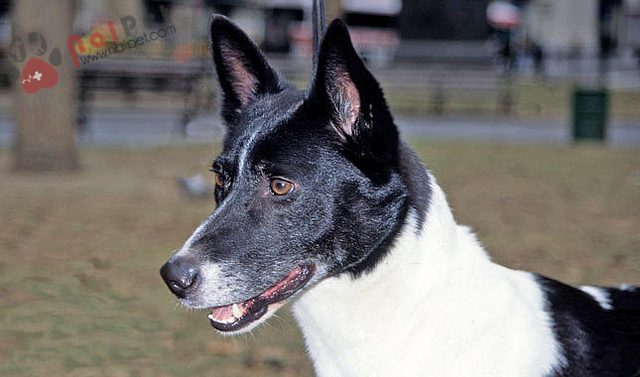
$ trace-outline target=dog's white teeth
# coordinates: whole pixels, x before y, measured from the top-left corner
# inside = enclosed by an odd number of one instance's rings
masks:
[[[237,305],[239,304],[233,304],[232,308],[232,312],[234,317],[238,318],[242,317],[243,313],[242,309]]]
[[[236,321],[236,318],[232,316],[232,317],[227,318],[223,319],[218,319],[213,316],[213,314],[209,314],[207,317],[212,321],[223,324],[230,324]]]

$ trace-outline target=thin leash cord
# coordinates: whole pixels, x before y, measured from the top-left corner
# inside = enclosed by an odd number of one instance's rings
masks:
[[[313,68],[314,74],[317,67],[319,51],[320,47],[320,39],[324,34],[326,30],[326,22],[325,7],[324,0],[313,0],[312,9],[312,26],[313,60]]]

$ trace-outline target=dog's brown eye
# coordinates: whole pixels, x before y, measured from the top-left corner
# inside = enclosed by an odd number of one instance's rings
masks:
[[[221,174],[217,172],[214,172],[214,181],[215,185],[221,188],[224,186],[224,180]]]
[[[271,180],[270,187],[271,190],[274,195],[281,196],[285,195],[289,193],[293,190],[294,184],[286,180],[279,178],[275,178]]]

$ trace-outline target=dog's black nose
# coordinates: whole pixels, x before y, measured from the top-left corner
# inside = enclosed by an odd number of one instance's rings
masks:
[[[162,266],[160,273],[163,279],[171,291],[179,298],[185,298],[189,290],[195,286],[198,278],[199,272],[197,266],[190,258],[178,257],[174,256]]]

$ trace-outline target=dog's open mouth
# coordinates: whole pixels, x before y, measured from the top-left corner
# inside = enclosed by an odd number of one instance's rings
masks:
[[[284,304],[284,301],[305,286],[315,272],[315,266],[310,264],[299,266],[294,269],[285,277],[259,295],[242,302],[211,308],[211,312],[208,317],[212,326],[216,329],[222,332],[231,332],[239,330],[258,320],[262,317],[269,311],[274,311]]]

